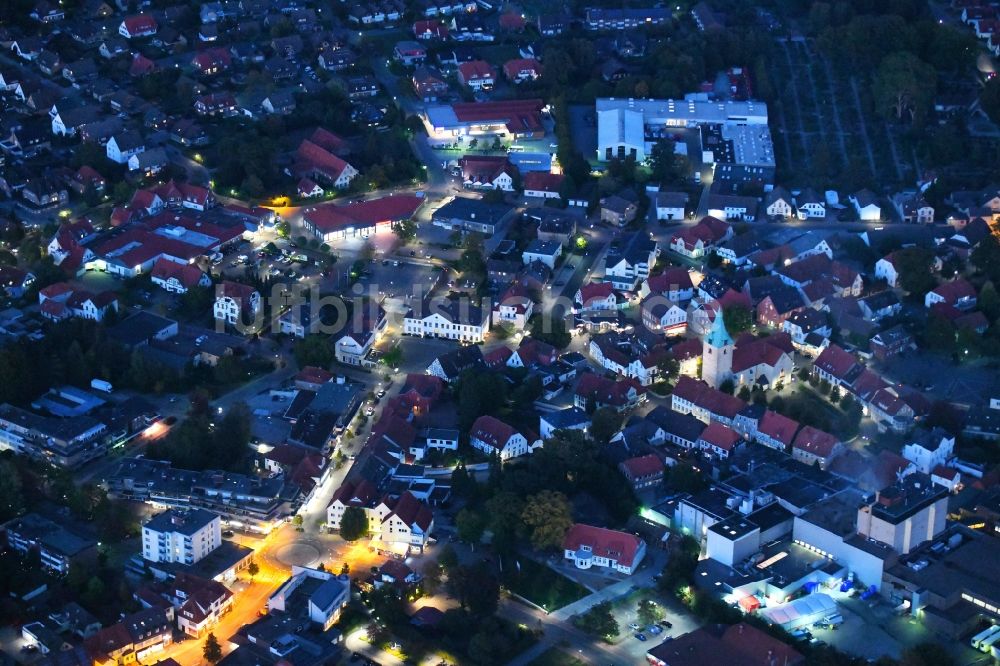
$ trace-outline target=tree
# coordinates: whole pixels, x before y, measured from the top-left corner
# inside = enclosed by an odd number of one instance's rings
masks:
[[[580,628],[588,634],[605,638],[612,638],[618,636],[620,632],[619,625],[613,615],[611,602],[605,601],[594,606],[578,618],[577,623]]]
[[[458,538],[464,542],[471,544],[479,544],[486,526],[484,517],[479,513],[465,506],[456,516],[455,521]]]
[[[209,633],[205,641],[203,649],[203,655],[206,660],[207,661],[214,664],[218,662],[222,659],[223,655],[221,646],[218,640],[213,633]]]
[[[451,544],[445,544],[441,549],[438,556],[438,563],[445,572],[448,572],[458,566],[458,556],[454,548]]]
[[[978,243],[970,255],[970,261],[977,269],[985,274],[990,281],[996,283],[1000,282],[1000,243],[995,236],[989,235]],[[990,79],[991,83],[997,79]]]
[[[247,572],[252,581],[259,572],[259,567],[255,561],[251,561],[247,568]]]
[[[435,562],[427,562],[423,568],[421,575],[421,586],[424,592],[429,595],[435,594],[441,585],[442,579],[442,568],[440,564]]]
[[[327,368],[333,361],[335,357],[328,335],[310,334],[295,343],[292,350],[299,367],[312,366]]]
[[[534,338],[552,345],[558,349],[563,349],[567,347],[571,340],[571,336],[567,329],[564,321],[560,319],[554,319],[548,314],[540,314],[533,317],[529,324],[530,336]]]
[[[411,220],[404,220],[397,223],[392,227],[394,232],[401,242],[406,243],[413,239],[416,235],[417,229],[417,225]]]
[[[913,124],[921,124],[925,118],[936,90],[936,82],[937,76],[935,70],[912,53],[903,51],[888,55],[883,59],[874,76],[872,89],[877,112],[888,120],[902,120],[907,117]]]
[[[899,250],[894,253],[894,263],[899,276],[899,284],[906,292],[920,296],[931,290],[936,286],[937,282],[931,271],[934,259],[933,252],[924,248],[915,247]]]
[[[899,666],[952,666],[956,663],[954,658],[942,645],[932,642],[926,642],[904,650],[899,661]]]
[[[0,462],[0,522],[5,522],[19,515],[24,507],[24,500],[22,492],[22,484],[20,476],[14,464],[6,459]]]
[[[734,336],[746,331],[752,327],[753,323],[753,317],[750,309],[744,306],[734,305],[723,310],[724,323],[728,332]]]
[[[994,123],[1000,123],[1000,79],[994,77],[987,80],[980,95],[979,101],[982,108]]]
[[[524,523],[530,530],[530,538],[533,547],[540,550],[558,547],[573,523],[571,508],[567,497],[559,492],[548,490],[544,490],[527,498],[521,516]]]
[[[378,647],[385,643],[389,635],[388,629],[383,625],[378,622],[370,622],[366,628],[366,637],[371,645]]]
[[[924,342],[930,348],[936,351],[948,353],[954,349],[956,341],[956,332],[954,326],[945,317],[937,315],[931,315],[928,319],[927,325],[924,332]]]
[[[643,599],[638,603],[637,612],[640,625],[651,625],[655,624],[664,617],[662,609],[656,603],[649,599]]]
[[[609,407],[604,407],[596,410],[593,414],[590,433],[595,442],[599,444],[607,444],[611,438],[620,429],[622,422],[622,415],[614,409]]]
[[[368,521],[363,508],[351,506],[346,508],[341,518],[340,525],[340,535],[347,541],[356,541],[365,537],[368,535]]]
[[[989,320],[993,324],[1000,316],[1000,297],[995,286],[991,281],[984,284],[979,293],[977,301],[979,308]]]

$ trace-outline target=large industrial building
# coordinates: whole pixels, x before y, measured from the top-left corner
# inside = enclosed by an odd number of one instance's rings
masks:
[[[754,101],[713,101],[702,95],[689,95],[685,100],[627,99],[605,98],[595,100],[598,119],[598,160],[603,161],[631,157],[640,162],[648,158],[654,144],[658,141],[669,137],[673,128],[700,128],[702,132],[703,161],[760,167],[774,167],[774,151],[769,129],[766,103]]]

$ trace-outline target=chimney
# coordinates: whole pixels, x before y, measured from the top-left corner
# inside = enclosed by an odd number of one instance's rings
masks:
[[[344,375],[338,375],[336,379],[336,383],[339,385],[343,385],[346,383],[346,379]]]

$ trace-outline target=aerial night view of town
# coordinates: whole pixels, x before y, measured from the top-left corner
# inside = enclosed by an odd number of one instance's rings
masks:
[[[1000,0],[0,0],[0,666],[984,666],[1000,660]]]

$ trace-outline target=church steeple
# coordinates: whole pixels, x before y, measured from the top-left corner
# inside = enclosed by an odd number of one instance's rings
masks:
[[[717,388],[724,382],[732,377],[732,358],[735,344],[725,326],[723,312],[721,308],[716,313],[711,328],[703,339],[702,356],[702,379],[712,387]]]
[[[718,349],[723,347],[732,346],[734,342],[725,326],[723,313],[721,309],[717,312],[711,328],[705,340],[706,344]]]

